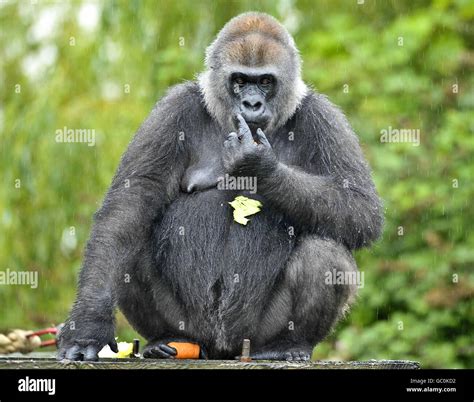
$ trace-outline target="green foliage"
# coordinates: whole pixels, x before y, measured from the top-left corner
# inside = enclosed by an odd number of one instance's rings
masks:
[[[39,270],[39,288],[0,285],[0,327],[36,328],[63,321],[74,298],[76,280],[93,213],[99,205],[127,143],[153,105],[170,85],[192,78],[202,69],[204,49],[227,19],[245,10],[256,9],[271,13],[284,22],[293,33],[304,60],[304,79],[343,108],[358,134],[374,172],[374,178],[385,203],[386,219],[384,238],[371,249],[356,253],[365,280],[355,308],[329,339],[315,349],[314,358],[373,359],[416,359],[425,367],[473,367],[474,234],[470,228],[474,219],[473,202],[474,100],[474,6],[470,0],[457,0],[376,2],[288,0],[272,1],[108,1],[100,2],[9,2],[0,4],[0,169],[3,175],[0,190],[0,270]],[[56,130],[66,127],[95,129],[96,145],[56,143]],[[380,142],[381,129],[420,129],[420,145]],[[135,334],[121,317],[118,327],[120,339],[130,339]],[[85,13],[98,4],[99,17],[94,27],[94,13]]]

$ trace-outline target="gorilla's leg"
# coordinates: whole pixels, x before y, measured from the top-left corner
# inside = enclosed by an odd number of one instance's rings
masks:
[[[352,280],[356,279],[357,266],[350,252],[343,246],[331,240],[326,240],[316,236],[308,236],[301,239],[290,259],[281,284],[275,295],[266,308],[258,333],[257,347],[252,355],[254,359],[289,360],[309,360],[314,345],[324,339],[337,321],[341,318],[355,297],[357,286]],[[338,272],[345,277],[344,284],[333,284],[334,276]]]
[[[151,290],[145,283],[138,281],[130,281],[122,292],[119,301],[120,308],[131,324],[138,332],[149,341],[143,351],[144,358],[174,358],[176,354],[176,350],[168,345],[169,342],[186,342],[199,343],[201,352],[201,357],[206,358],[207,354],[203,345],[195,340],[185,332],[180,329],[180,322],[186,322],[186,317],[177,302],[175,297],[163,281],[158,278],[153,278],[153,287]]]
[[[140,273],[149,273],[142,277],[132,274],[124,274],[125,280],[120,281],[118,302],[120,309],[134,328],[149,341],[143,352],[143,356],[147,358],[173,358],[176,354],[176,350],[166,344],[170,342],[197,342],[180,328],[181,323],[188,322],[187,316],[168,285],[152,268],[152,259],[145,254],[141,258],[137,268],[132,271]],[[203,346],[201,344],[202,357],[206,356]]]

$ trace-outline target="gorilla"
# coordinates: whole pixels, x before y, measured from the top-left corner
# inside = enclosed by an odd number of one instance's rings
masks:
[[[99,351],[107,344],[115,351],[114,312],[119,307],[130,323],[148,342],[143,355],[152,358],[177,358],[177,350],[169,343],[184,342],[198,344],[201,358],[227,359],[239,356],[243,338],[252,340],[252,359],[287,360],[306,360],[310,358],[313,346],[325,338],[356,297],[357,284],[352,281],[328,281],[328,273],[342,274],[346,279],[358,271],[351,251],[368,245],[379,237],[383,223],[382,206],[357,139],[343,113],[324,96],[305,85],[301,77],[301,60],[293,38],[279,22],[269,15],[252,12],[239,15],[227,23],[206,51],[205,70],[193,81],[176,85],[157,103],[128,146],[100,209],[96,212],[79,279],[77,297],[59,337],[58,359],[97,360]],[[249,217],[245,225],[235,221],[231,203],[239,195],[261,203],[261,210]],[[223,178],[254,178],[256,189],[219,185]]]

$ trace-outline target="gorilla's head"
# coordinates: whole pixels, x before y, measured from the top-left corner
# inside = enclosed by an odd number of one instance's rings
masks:
[[[199,83],[209,112],[225,129],[234,129],[236,125],[236,115],[241,113],[253,132],[258,128],[265,130],[272,130],[281,126],[293,115],[305,94],[307,89],[301,78],[300,69],[301,61],[293,39],[286,29],[275,19],[267,14],[252,12],[236,16],[226,24],[206,51],[206,71],[199,76]]]

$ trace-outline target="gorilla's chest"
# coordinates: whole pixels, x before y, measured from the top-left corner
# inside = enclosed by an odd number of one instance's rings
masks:
[[[215,135],[202,136],[198,141],[194,140],[191,147],[189,147],[189,162],[181,180],[180,186],[181,191],[189,194],[194,192],[203,191],[215,188],[225,177],[225,172],[222,161],[223,143],[225,139],[222,135],[214,134]],[[274,151],[279,161],[288,164],[297,164],[298,160],[293,143],[285,139],[284,134],[274,141]]]
[[[190,149],[189,163],[181,180],[181,191],[187,193],[191,193],[205,190],[216,187],[219,179],[224,175],[224,169],[222,163],[222,140],[217,136],[203,138],[199,141],[195,142]]]

